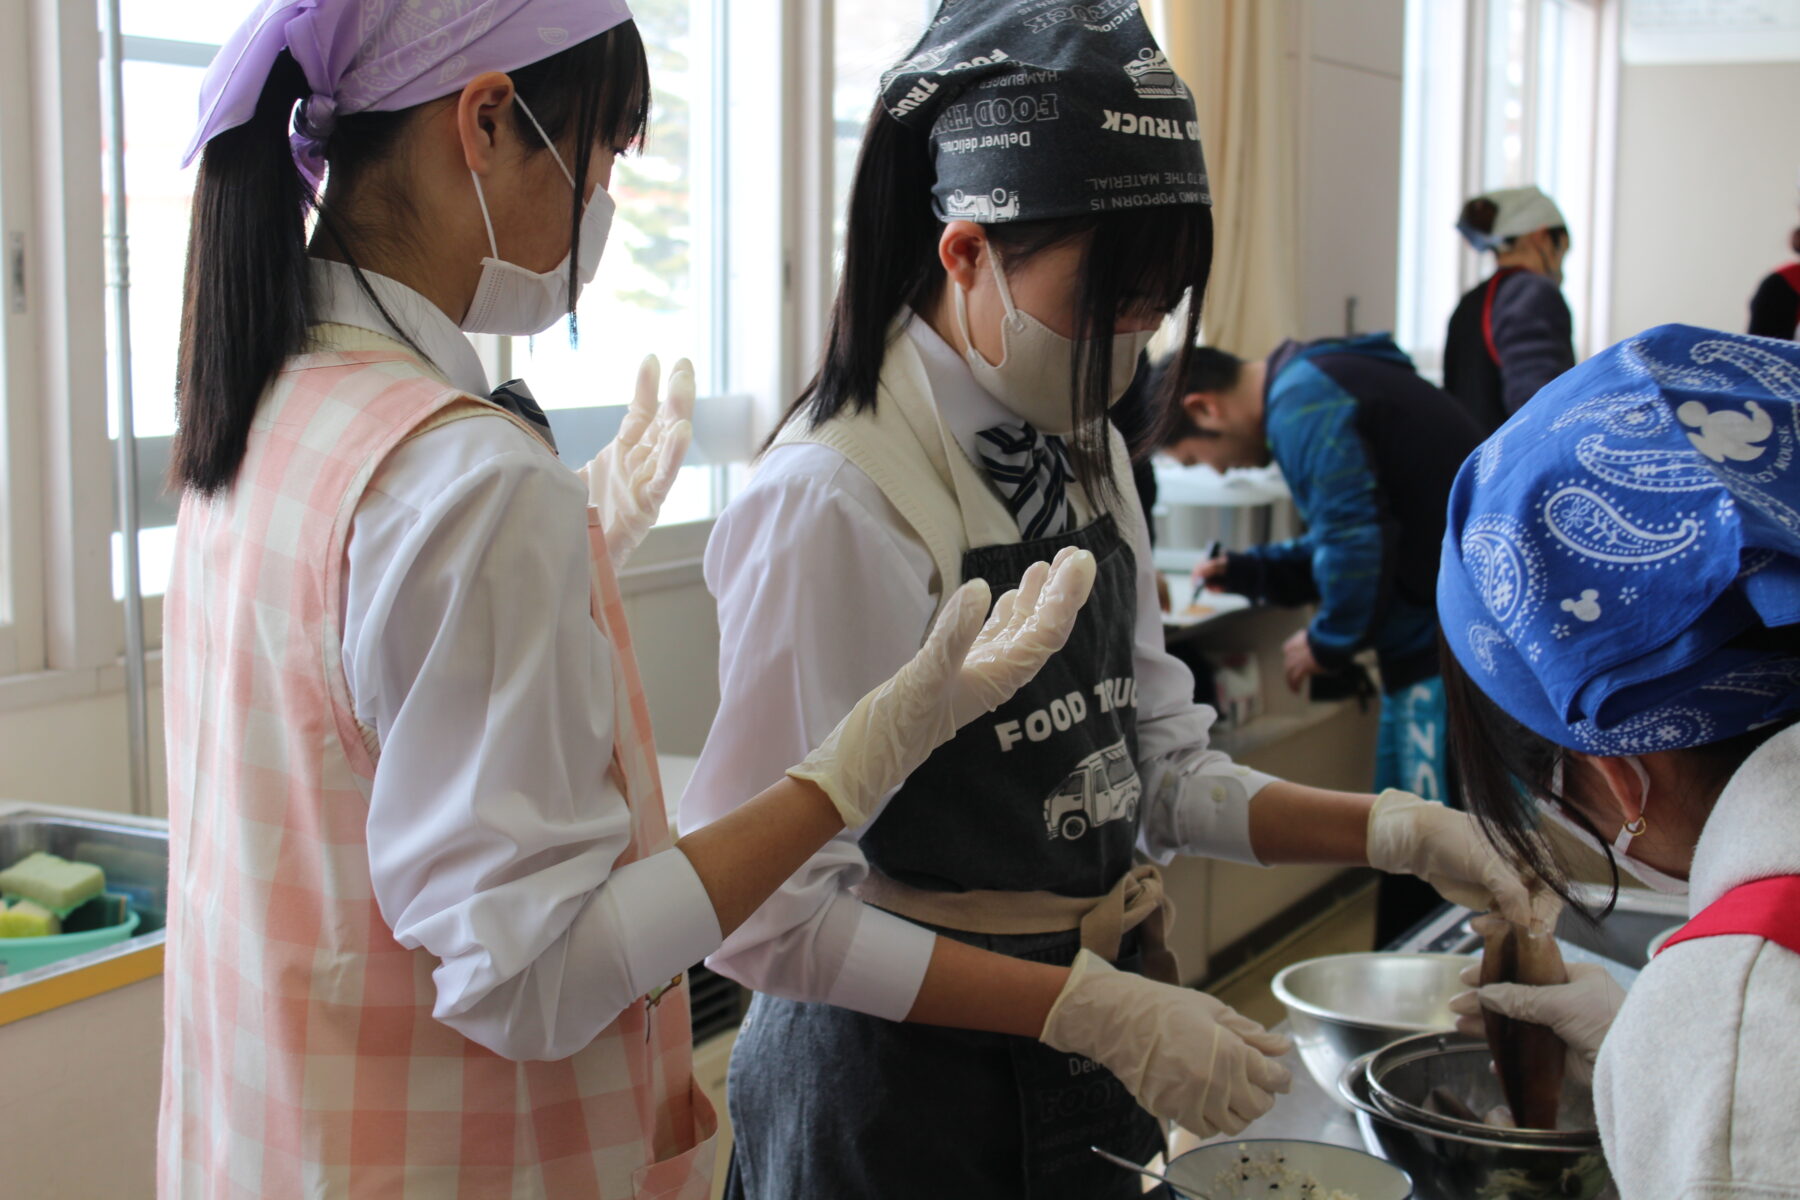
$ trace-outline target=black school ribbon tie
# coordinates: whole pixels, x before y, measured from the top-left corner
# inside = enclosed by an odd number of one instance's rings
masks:
[[[1007,423],[979,432],[977,446],[980,458],[1027,541],[1068,532],[1072,523],[1067,487],[1072,474],[1064,440],[1056,435],[1043,435],[1027,423]]]
[[[514,379],[500,385],[486,398],[492,403],[525,421],[553,451],[558,448],[547,416],[522,379]]]

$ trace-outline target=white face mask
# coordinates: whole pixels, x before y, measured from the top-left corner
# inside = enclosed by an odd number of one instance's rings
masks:
[[[569,254],[552,271],[539,273],[500,259],[480,177],[471,172],[490,243],[491,256],[482,259],[482,268],[475,295],[459,326],[464,332],[509,335],[533,335],[543,332],[573,310],[575,297],[569,295]],[[616,208],[605,188],[596,187],[584,206],[579,235],[579,286],[586,287],[595,277]],[[576,186],[575,179],[523,99],[514,98],[544,142],[573,190]]]
[[[1001,324],[1003,359],[998,365],[989,363],[975,347],[970,332],[966,298],[962,287],[952,284],[958,328],[964,342],[966,359],[978,383],[994,398],[1041,433],[1062,436],[1073,433],[1075,423],[1071,381],[1076,342],[1053,331],[1036,318],[1015,307],[998,255],[989,245],[989,260],[1006,312]],[[1139,356],[1154,336],[1154,330],[1114,335],[1109,408],[1129,387],[1137,369]]]
[[[1627,756],[1625,760],[1637,774],[1640,784],[1640,817],[1637,822],[1623,826],[1611,847],[1622,870],[1647,887],[1662,894],[1685,895],[1690,891],[1688,881],[1677,878],[1629,855],[1628,845],[1647,828],[1641,813],[1647,811],[1650,782],[1647,771],[1636,756]],[[1555,804],[1541,802],[1540,807],[1544,814],[1583,844],[1604,856],[1604,852],[1598,839],[1566,816]],[[1552,772],[1551,792],[1558,797],[1562,796],[1563,756],[1559,754]]]

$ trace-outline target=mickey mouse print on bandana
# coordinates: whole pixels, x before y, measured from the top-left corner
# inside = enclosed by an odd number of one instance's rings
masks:
[[[1607,349],[1547,386],[1465,464],[1453,488],[1439,580],[1440,618],[1451,650],[1478,686],[1518,720],[1561,746],[1594,753],[1623,754],[1696,745],[1735,735],[1800,708],[1800,657],[1741,644],[1739,635],[1800,620],[1800,344],[1668,324]]]

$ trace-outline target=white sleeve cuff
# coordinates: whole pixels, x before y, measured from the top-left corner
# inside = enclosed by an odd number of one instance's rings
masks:
[[[1152,858],[1164,864],[1177,854],[1195,855],[1259,866],[1264,865],[1253,852],[1248,811],[1253,797],[1276,778],[1236,763],[1215,751],[1202,751],[1184,763],[1181,755],[1164,762],[1162,772],[1152,788],[1152,806],[1141,832],[1142,849]]]
[[[668,983],[671,978],[697,964],[719,947],[723,937],[709,895],[688,857],[673,846],[650,857],[614,869],[572,931],[569,965],[571,975],[605,971],[607,945],[615,946],[627,976],[629,996],[634,999]]]
[[[826,997],[826,1003],[894,1021],[903,1021],[913,1007],[927,971],[937,935],[924,928],[864,903],[846,957]]]

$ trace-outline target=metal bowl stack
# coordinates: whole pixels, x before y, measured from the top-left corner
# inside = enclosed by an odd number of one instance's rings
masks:
[[[1470,959],[1450,954],[1373,952],[1335,955],[1295,963],[1276,975],[1271,988],[1287,1010],[1289,1026],[1307,1069],[1325,1092],[1332,1096],[1347,1062],[1414,1033],[1453,1030],[1456,1018],[1447,1007],[1451,998],[1466,989],[1459,975]]]
[[[1559,1130],[1522,1130],[1486,1124],[1456,1111],[1485,1115],[1502,1103],[1498,1083],[1490,1069],[1486,1043],[1454,1034],[1427,1034],[1407,1038],[1350,1062],[1337,1084],[1337,1095],[1357,1111],[1360,1130],[1368,1147],[1409,1172],[1425,1194],[1448,1197],[1481,1197],[1485,1200],[1617,1200],[1593,1121],[1591,1098],[1584,1086],[1566,1083]]]

